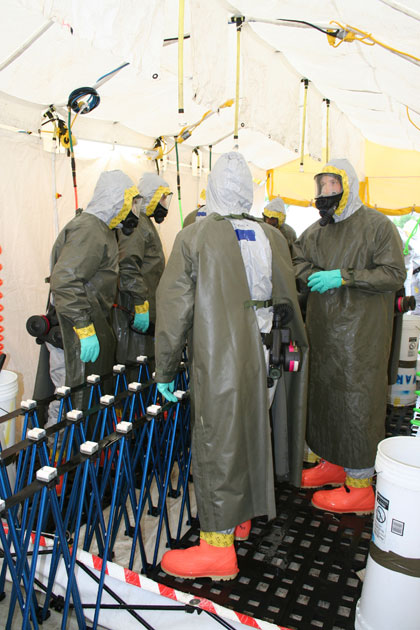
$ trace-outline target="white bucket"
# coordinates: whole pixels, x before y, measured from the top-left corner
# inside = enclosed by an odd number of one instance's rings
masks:
[[[420,317],[406,313],[403,315],[403,319],[401,339],[399,361],[408,362],[417,362],[420,330]]]
[[[367,563],[361,597],[357,603],[355,621],[355,630],[420,630],[420,613],[419,580],[385,568],[377,563],[369,555]]]
[[[398,367],[397,378],[396,383],[389,387],[388,402],[395,407],[407,406],[415,403],[416,399],[416,363],[410,368],[406,368]]]
[[[16,373],[4,369],[0,371],[0,416],[5,415],[16,409],[16,398],[18,390],[18,377]],[[15,443],[15,418],[6,422],[0,424],[0,439],[2,451]],[[13,487],[15,479],[15,465],[9,465],[8,470],[9,480]]]
[[[420,317],[404,313],[403,319],[397,378],[397,382],[389,387],[388,396],[388,402],[392,405],[397,407],[410,405],[415,403],[416,397],[416,381],[417,363],[420,332]]]
[[[379,443],[375,466],[377,473],[377,486],[372,541],[381,551],[394,553],[403,558],[420,560],[420,536],[419,532],[420,514],[420,441],[407,436],[399,436],[385,439]],[[394,630],[398,628],[406,630],[420,630],[420,577],[410,576],[380,565],[369,555],[361,597],[357,605],[355,629],[360,630]]]

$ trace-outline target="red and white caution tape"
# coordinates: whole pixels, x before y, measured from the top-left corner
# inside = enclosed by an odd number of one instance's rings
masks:
[[[276,625],[269,622],[263,621],[221,606],[207,599],[182,592],[161,584],[142,575],[108,561],[105,573],[111,577],[154,593],[184,604],[192,605],[198,608],[212,613],[225,619],[237,622],[261,630],[289,630],[285,627]],[[98,571],[102,569],[102,560],[96,556],[79,549],[78,548],[77,557],[80,562]]]
[[[45,548],[45,547],[49,548],[53,546],[54,544],[54,538],[52,537],[50,538],[43,535],[41,535],[40,538],[39,546]],[[33,544],[34,544],[36,537],[36,533],[32,531],[31,536],[31,544],[29,545],[29,549],[31,549]],[[9,529],[7,523],[4,521],[2,521],[4,531],[6,535],[9,533]]]
[[[133,571],[125,568],[115,563],[108,561],[106,567],[105,574],[124,583],[142,588],[150,592],[170,599],[183,604],[191,605],[203,610],[210,612],[227,620],[238,622],[244,625],[261,630],[289,630],[287,627],[275,625],[269,622],[260,620],[224,607],[205,598],[199,597],[180,591],[159,583]],[[102,559],[81,549],[77,549],[77,558],[82,564],[101,572],[103,562]],[[41,535],[40,542],[40,547],[52,547],[53,540]],[[35,541],[36,533],[35,535],[34,531],[31,535],[32,545]],[[3,522],[3,526],[7,535],[8,532],[8,526]]]

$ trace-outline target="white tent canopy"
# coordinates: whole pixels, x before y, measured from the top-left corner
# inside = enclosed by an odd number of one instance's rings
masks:
[[[1,253],[4,350],[9,358],[6,367],[21,374],[22,397],[31,397],[38,348],[24,330],[27,317],[44,311],[49,289],[42,280],[49,275],[49,255],[56,233],[73,216],[74,208],[70,162],[64,152],[44,150],[52,136],[52,126],[43,115],[52,103],[66,125],[68,96],[77,88],[96,86],[101,103],[88,114],[72,115],[80,206],[86,207],[100,171],[122,167],[136,182],[143,171],[156,168],[143,152],[153,148],[156,138],[164,137],[168,151],[182,128],[199,122],[208,111],[215,111],[192,130],[191,136],[179,145],[183,216],[195,208],[206,180],[211,158],[237,146],[250,163],[255,180],[254,213],[262,212],[265,171],[300,157],[302,148],[304,80],[308,80],[304,152],[319,160],[326,145],[326,98],[330,101],[329,156],[350,158],[362,179],[364,172],[364,139],[398,149],[420,150],[420,133],[407,116],[420,127],[420,80],[419,0],[323,0],[235,0],[185,0],[183,70],[179,75],[179,9],[182,3],[169,0],[2,0],[0,30],[0,196],[2,210]],[[167,255],[181,224],[175,193],[168,219],[159,229]],[[218,109],[236,96],[237,34],[232,16],[244,16],[240,37],[240,71],[238,113],[238,140],[234,140],[235,104]],[[177,186],[174,150],[170,151],[163,175],[176,194]],[[358,29],[380,42],[374,45],[341,40]],[[193,173],[191,167],[196,146],[201,150],[200,168]],[[336,47],[331,46],[325,31],[334,30]],[[101,150],[83,143],[83,139],[103,143]],[[177,112],[183,94],[183,113]]]
[[[358,144],[364,138],[387,146],[419,150],[420,133],[408,120],[406,106],[412,119],[420,124],[419,39],[420,6],[418,0],[351,0],[324,0],[321,4],[308,0],[239,0],[235,2],[191,0],[185,2],[184,33],[190,36],[184,42],[184,114],[178,114],[178,2],[159,0],[139,3],[134,0],[108,0],[85,2],[78,0],[3,0],[0,46],[0,63],[6,64],[28,39],[44,27],[46,32],[0,72],[0,90],[4,93],[43,107],[20,111],[22,128],[34,131],[40,126],[39,111],[51,103],[66,104],[70,92],[78,87],[95,85],[99,78],[125,63],[130,63],[99,88],[102,103],[89,117],[89,123],[96,119],[114,123],[106,137],[110,142],[118,140],[118,127],[123,126],[149,137],[177,135],[182,126],[195,122],[209,109],[216,109],[229,98],[235,98],[236,46],[236,27],[228,21],[235,15],[253,20],[242,25],[239,124],[239,148],[251,162],[262,168],[271,168],[296,157],[295,152],[300,150],[303,79],[309,79],[306,136],[306,146],[314,156],[320,156],[325,137],[323,126],[324,98],[331,101],[331,155],[353,152],[357,161]],[[234,130],[234,110],[233,106],[206,120],[186,142],[193,147],[213,144]],[[320,30],[340,28],[331,21],[359,29],[392,48],[345,41],[334,49]],[[97,130],[86,123],[79,131],[77,122],[74,133],[98,140]],[[17,122],[9,108],[2,108],[0,123]],[[221,151],[232,148],[234,142],[231,136],[216,148]]]

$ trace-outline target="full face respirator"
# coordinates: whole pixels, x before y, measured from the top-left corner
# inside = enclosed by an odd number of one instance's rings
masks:
[[[333,216],[338,208],[343,195],[343,186],[341,176],[337,174],[327,173],[321,173],[315,176],[315,184],[316,188],[315,203],[316,207],[319,211],[321,218],[319,223],[322,227],[334,221]]]

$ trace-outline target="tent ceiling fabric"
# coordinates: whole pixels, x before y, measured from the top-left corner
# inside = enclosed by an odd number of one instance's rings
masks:
[[[325,0],[317,3],[312,0],[215,0],[186,0],[184,32],[191,35],[184,43],[184,114],[178,114],[178,45],[165,40],[176,38],[178,33],[178,1],[158,0],[140,3],[136,0],[3,0],[0,45],[0,65],[6,60],[34,33],[52,20],[52,25],[25,51],[0,72],[0,89],[3,93],[43,107],[52,104],[65,104],[71,91],[82,86],[92,86],[104,75],[126,62],[130,64],[98,89],[101,99],[100,105],[84,118],[119,123],[151,139],[162,135],[175,136],[184,125],[197,122],[208,109],[216,109],[227,99],[235,96],[236,28],[228,20],[235,14],[258,20],[300,20],[332,29],[331,20],[363,30],[393,48],[420,59],[419,0]],[[408,120],[406,106],[414,122],[420,127],[420,63],[394,53],[378,45],[370,46],[357,42],[343,42],[334,49],[323,32],[303,25],[281,23],[276,25],[254,21],[242,26],[241,88],[239,148],[250,162],[267,169],[295,159],[301,139],[303,78],[309,79],[306,135],[306,150],[315,157],[320,156],[325,139],[325,97],[331,101],[331,156],[345,156],[354,161],[360,176],[363,172],[363,161],[356,156],[362,154],[363,139],[401,149],[420,150],[420,132]],[[229,107],[205,120],[185,143],[192,147],[213,144],[215,153],[233,149],[234,107]],[[0,113],[0,123],[15,125],[17,116],[12,113]],[[25,126],[25,118],[22,114],[21,129],[37,130]]]

